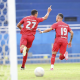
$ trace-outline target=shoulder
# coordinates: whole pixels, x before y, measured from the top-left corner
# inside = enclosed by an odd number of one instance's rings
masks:
[[[58,24],[58,22],[54,22],[56,23],[52,23],[54,24]]]
[[[66,22],[65,25],[69,26]]]
[[[58,23],[58,22],[57,22],[52,25],[56,25],[57,27]]]
[[[66,26],[69,26],[67,23],[63,22]]]
[[[30,20],[31,18],[31,16],[27,16],[22,19],[24,20]]]
[[[42,22],[43,20],[42,16],[41,18],[37,18],[35,19],[39,22]]]
[[[68,27],[70,26],[66,23],[65,22],[66,27]]]
[[[25,20],[27,18],[25,17],[22,19]]]
[[[56,22],[57,23],[53,23],[51,27],[57,27],[58,23]]]

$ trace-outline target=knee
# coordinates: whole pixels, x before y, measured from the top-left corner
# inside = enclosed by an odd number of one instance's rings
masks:
[[[59,59],[62,60],[65,58],[63,54],[60,54]]]
[[[62,60],[64,60],[62,58],[62,54],[60,53],[59,59]]]

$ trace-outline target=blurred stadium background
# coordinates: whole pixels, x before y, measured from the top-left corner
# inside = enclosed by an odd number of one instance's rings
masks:
[[[55,71],[51,72],[50,70],[49,72],[50,64],[46,64],[51,62],[50,61],[50,60],[52,52],[52,45],[54,42],[55,35],[55,31],[52,31],[48,33],[41,34],[40,35],[38,31],[36,32],[35,39],[31,48],[28,54],[28,59],[26,63],[27,64],[29,64],[25,66],[28,67],[23,71],[20,70],[20,68],[22,61],[23,56],[20,52],[20,40],[21,36],[20,31],[16,26],[17,45],[16,43],[17,49],[17,56],[18,64],[21,64],[19,65],[18,66],[18,74],[19,80],[45,80],[43,79],[50,80],[80,80],[80,72],[79,74],[80,68],[80,33],[80,0],[15,0],[16,12],[16,25],[23,17],[31,15],[31,10],[33,9],[37,9],[39,14],[38,17],[42,17],[46,14],[47,10],[47,9],[51,4],[52,6],[52,10],[47,20],[39,24],[38,28],[42,30],[44,30],[48,28],[54,23],[56,22],[56,15],[59,13],[63,13],[64,17],[63,21],[70,25],[70,26],[74,32],[74,35],[72,43],[72,47],[70,48],[67,47],[67,50],[69,54],[69,60],[59,60],[59,51],[56,57],[56,63],[68,63],[66,64],[55,64]],[[8,17],[9,17],[8,12],[8,0],[0,0],[0,80],[11,80],[11,78],[10,65],[6,65],[9,64],[10,64],[10,60],[9,45],[9,35],[8,31],[9,27],[8,26],[9,22]],[[33,72],[36,67],[37,67],[40,66],[44,68],[45,70],[45,74],[43,78],[37,78],[35,77]],[[70,33],[69,35],[68,42],[70,39]],[[12,47],[14,43],[14,41],[13,40]],[[13,75],[15,74],[16,70],[13,74]],[[74,64],[69,64],[72,63]],[[11,27],[13,27],[12,25]],[[33,64],[35,65],[32,65]]]
[[[39,14],[38,13],[38,17],[42,17],[46,14],[47,10],[47,9],[51,4],[52,6],[52,10],[47,20],[39,24],[38,28],[42,30],[46,30],[45,29],[50,27],[52,24],[56,22],[56,15],[59,13],[63,13],[64,17],[63,21],[70,25],[70,26],[74,32],[74,37],[72,42],[72,46],[71,48],[67,48],[67,50],[69,54],[69,60],[65,61],[66,60],[61,61],[58,59],[59,53],[57,55],[56,59],[56,63],[61,63],[61,62],[63,63],[68,62],[72,63],[73,62],[80,62],[80,0],[15,0],[16,4],[15,7],[16,5],[16,24],[17,26],[17,24],[23,17],[31,15],[31,10],[33,9],[37,9]],[[52,50],[52,45],[54,41],[55,35],[55,31],[52,31],[48,33],[41,34],[40,35],[38,31],[37,30],[35,37],[35,39],[31,48],[28,54],[28,59],[26,63],[28,64],[39,63],[50,63],[50,59]],[[8,17],[7,6],[8,8],[7,4],[7,0],[0,0],[0,64],[8,64],[10,63],[9,58],[9,43],[8,26]],[[17,54],[18,64],[21,64],[22,62],[22,57],[23,57],[21,53],[20,55],[20,40],[21,36],[20,31],[16,26],[17,44]],[[69,35],[68,42],[70,39],[70,33]],[[12,44],[12,45],[14,44],[14,40]]]

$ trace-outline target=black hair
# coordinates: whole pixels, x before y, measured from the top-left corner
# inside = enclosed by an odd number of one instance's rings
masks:
[[[59,13],[58,16],[61,16],[59,17],[63,18],[63,14],[61,13]]]
[[[31,11],[31,15],[33,15],[37,14],[38,11],[34,9]]]

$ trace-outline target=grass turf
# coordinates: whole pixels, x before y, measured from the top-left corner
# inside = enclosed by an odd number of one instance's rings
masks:
[[[50,71],[50,64],[27,64],[25,70],[20,70],[20,66],[22,65],[18,65],[18,80],[80,80],[80,63],[67,63],[63,64],[59,63],[60,64],[55,64],[54,70],[52,71]],[[10,69],[9,71],[10,67],[8,66],[6,66],[0,65],[1,69],[0,67],[0,80],[8,80],[6,79],[10,80]],[[37,67],[43,67],[45,71],[45,73],[43,77],[36,77],[34,74],[34,69]]]

